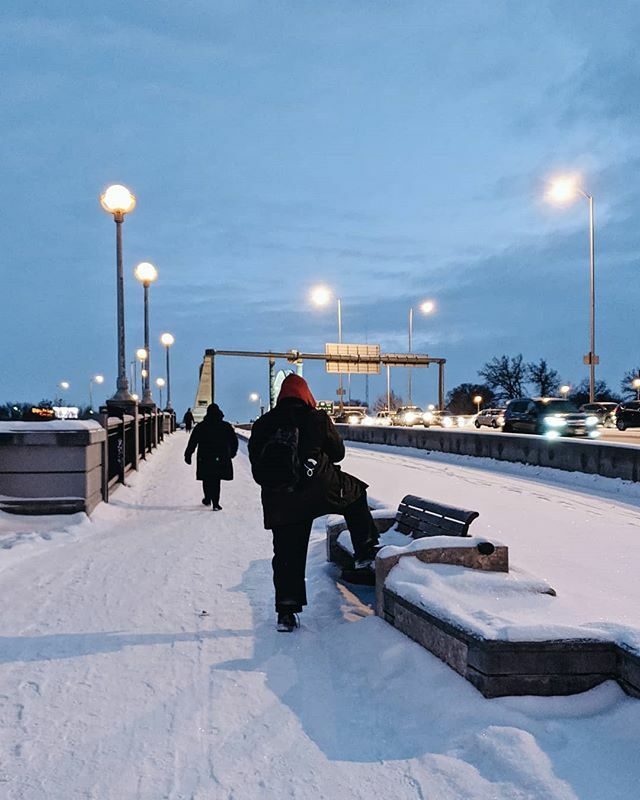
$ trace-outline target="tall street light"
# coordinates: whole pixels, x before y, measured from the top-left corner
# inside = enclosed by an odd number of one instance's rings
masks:
[[[249,395],[250,401],[258,403],[260,410],[260,416],[264,415],[264,408],[261,397],[258,393],[254,392]]]
[[[571,386],[569,385],[562,385],[559,390],[563,398],[566,399],[568,395],[571,390]]]
[[[130,394],[126,371],[124,301],[124,282],[122,252],[122,225],[125,215],[133,210],[136,204],[136,198],[126,187],[117,184],[109,186],[100,197],[100,202],[104,210],[113,215],[116,226],[116,256],[117,278],[117,321],[118,343],[118,366],[117,389],[112,399],[115,403],[126,404],[135,402]]]
[[[547,195],[550,201],[560,204],[569,202],[579,195],[583,197],[588,201],[589,213],[589,251],[590,273],[590,310],[589,333],[589,352],[584,360],[589,366],[589,399],[592,404],[595,400],[595,365],[600,362],[595,350],[595,237],[594,214],[594,201],[593,196],[584,191],[579,184],[578,179],[574,176],[556,178],[552,181]]]
[[[165,347],[166,355],[166,372],[167,394],[167,399],[166,410],[172,411],[171,398],[170,361],[170,354],[169,356],[170,347],[174,344],[175,340],[174,336],[170,333],[163,333],[160,338],[161,343]]]
[[[327,286],[317,286],[311,290],[311,300],[316,306],[321,307],[328,305],[334,299],[332,291]],[[342,344],[342,306],[340,298],[335,298],[337,302],[338,344]],[[340,410],[343,408],[343,392],[344,394],[342,372],[339,372],[339,390],[338,388]],[[340,370],[340,365],[337,366]]]
[[[409,310],[408,345],[408,353],[412,354],[414,308],[412,306]],[[433,312],[435,308],[435,303],[429,299],[420,304],[419,309],[421,313],[427,315]],[[409,366],[408,373],[408,404],[412,406],[412,368]]]
[[[632,381],[632,385],[636,392],[637,396],[637,400],[640,401],[640,378],[636,378]]]
[[[143,405],[154,406],[150,385],[150,358],[149,335],[149,286],[156,280],[158,275],[157,270],[154,265],[148,262],[141,262],[136,267],[134,271],[135,278],[143,285],[144,293],[144,344],[147,354],[145,366],[147,374],[143,382]]]
[[[89,382],[89,398],[90,402],[89,404],[90,412],[93,413],[93,395],[92,391],[94,383],[101,385],[104,381],[104,376],[99,374],[92,377]]]
[[[477,410],[477,414],[480,414],[481,406],[483,400],[482,396],[478,395],[474,396],[473,401],[476,405]]]
[[[160,408],[162,408],[162,391],[165,384],[166,383],[164,378],[160,377],[159,376],[156,380],[156,384],[159,390],[160,404]]]

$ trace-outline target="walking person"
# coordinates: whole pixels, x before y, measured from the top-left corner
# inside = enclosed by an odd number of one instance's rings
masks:
[[[191,411],[191,408],[188,408],[182,420],[185,427],[186,433],[190,433],[192,429],[194,421],[194,417]]]
[[[222,509],[220,502],[221,480],[229,481],[233,479],[233,469],[232,460],[236,455],[238,447],[238,439],[233,427],[228,423],[223,421],[224,415],[216,403],[209,405],[204,420],[196,425],[190,437],[184,456],[185,462],[191,464],[192,455],[197,450],[197,469],[196,476],[203,484],[203,505],[212,507],[214,511]]]
[[[292,374],[284,380],[275,408],[254,422],[249,443],[249,454],[254,480],[260,485],[265,528],[273,531],[273,577],[278,631],[291,632],[298,626],[297,616],[306,604],[305,571],[308,546],[313,520],[328,513],[338,513],[344,516],[351,535],[357,569],[373,571],[378,534],[367,503],[366,483],[340,469],[336,464],[345,457],[344,444],[330,418],[324,411],[316,410],[316,402],[306,382],[302,377]]]

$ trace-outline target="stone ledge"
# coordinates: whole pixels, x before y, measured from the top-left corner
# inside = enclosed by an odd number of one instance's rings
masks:
[[[567,695],[582,692],[610,679],[616,680],[626,693],[640,698],[640,654],[625,644],[591,639],[564,639],[540,641],[522,641],[488,640],[420,608],[384,587],[382,606],[380,616],[438,657],[475,686],[486,698],[508,695]]]

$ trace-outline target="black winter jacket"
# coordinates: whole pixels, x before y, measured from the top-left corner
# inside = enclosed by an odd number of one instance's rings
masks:
[[[302,401],[293,397],[279,402],[274,409],[258,419],[253,425],[248,450],[252,466],[256,463],[269,437],[283,424],[293,424],[299,429],[299,455],[301,462],[308,458],[314,458],[318,463],[312,478],[303,478],[298,488],[292,492],[263,488],[261,493],[264,516],[264,525],[266,529],[308,521],[329,513],[339,513],[358,499],[367,488],[367,484],[342,470],[335,463],[344,459],[345,451],[344,444],[331,420],[325,412],[313,409]]]
[[[191,457],[197,447],[197,480],[204,480],[217,478],[228,481],[233,479],[233,468],[231,459],[235,457],[238,447],[238,439],[233,427],[228,423],[223,421],[222,412],[215,414],[208,414],[202,422],[196,425],[191,434],[188,445],[185,451],[185,459],[190,463]]]

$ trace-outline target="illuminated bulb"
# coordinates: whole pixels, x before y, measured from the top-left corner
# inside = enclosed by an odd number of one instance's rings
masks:
[[[255,392],[250,394],[250,400],[253,402],[257,402],[259,399],[259,395]]]
[[[137,280],[144,284],[148,285],[156,280],[158,276],[158,272],[154,265],[149,262],[141,262],[135,267],[134,274]]]
[[[105,192],[100,197],[100,201],[102,206],[107,212],[115,214],[126,214],[133,210],[136,204],[136,198],[125,186],[116,184],[109,186]]]
[[[173,345],[175,340],[173,335],[169,333],[163,333],[160,338],[162,344],[167,347]]]
[[[577,178],[569,176],[567,177],[561,177],[553,180],[548,190],[547,195],[552,202],[560,203],[564,203],[568,202],[574,198],[578,191]]]
[[[156,380],[156,385],[160,388],[161,388],[165,386],[165,381],[162,377],[158,377]]]
[[[318,286],[313,289],[311,293],[311,299],[314,304],[318,306],[322,306],[326,305],[331,301],[332,297],[331,291],[328,287],[324,286]]]
[[[136,350],[136,357],[141,361],[145,361],[147,357],[147,352],[145,348],[140,348]]]
[[[435,307],[435,303],[430,300],[426,300],[420,306],[421,313],[428,314],[434,311]]]
[[[94,378],[94,381],[99,384],[102,384],[104,381],[104,376],[100,375],[96,375]]]

